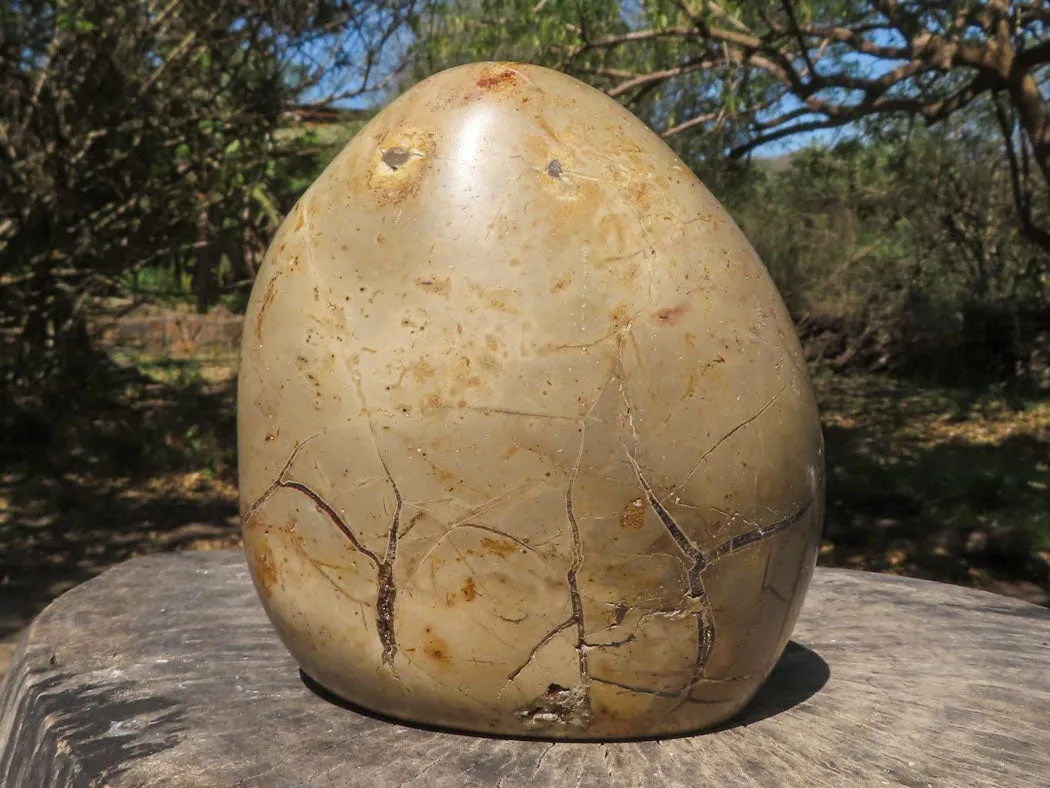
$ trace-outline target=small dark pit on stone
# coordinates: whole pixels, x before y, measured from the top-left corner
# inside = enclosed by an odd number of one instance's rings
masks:
[[[411,152],[403,148],[395,148],[384,151],[382,155],[382,159],[385,164],[392,169],[395,170],[405,165],[411,156]]]

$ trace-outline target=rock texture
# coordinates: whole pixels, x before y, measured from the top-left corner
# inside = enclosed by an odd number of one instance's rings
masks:
[[[34,622],[0,691],[0,785],[10,788],[104,785],[125,788],[164,786],[282,788],[286,786],[474,788],[540,786],[559,788],[727,786],[1045,786],[1050,769],[1050,610],[995,595],[941,584],[840,570],[818,569],[792,641],[770,678],[739,718],[704,735],[649,742],[561,743],[468,736],[402,725],[334,704],[310,691],[258,605],[241,553],[211,552],[146,557],[122,565],[64,595]]]
[[[348,701],[403,719],[492,733],[572,738],[640,736],[696,730],[731,717],[759,689],[786,644],[811,575],[823,512],[823,447],[816,409],[791,321],[764,267],[722,207],[665,145],[620,105],[575,80],[539,67],[496,63],[462,67],[431,78],[402,96],[365,127],[301,199],[278,233],[256,283],[246,318],[239,395],[240,485],[245,542],[258,592],[282,639],[309,675]]]

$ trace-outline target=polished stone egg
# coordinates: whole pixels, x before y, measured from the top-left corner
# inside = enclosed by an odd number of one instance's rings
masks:
[[[405,92],[363,128],[300,199],[277,233],[258,276],[245,320],[238,402],[240,495],[245,547],[257,591],[279,635],[306,674],[343,699],[394,718],[487,733],[554,738],[601,739],[664,735],[710,727],[736,714],[759,689],[785,648],[811,577],[823,514],[823,449],[817,409],[791,319],[754,249],[714,197],[660,139],[618,103],[566,75],[529,65],[484,62],[439,73]]]

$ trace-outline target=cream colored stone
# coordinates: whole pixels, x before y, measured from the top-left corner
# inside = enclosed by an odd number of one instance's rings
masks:
[[[305,194],[280,229],[259,274],[246,319],[239,398],[240,485],[246,552],[260,596],[283,641],[311,677],[347,700],[393,717],[484,732],[562,738],[650,736],[710,727],[740,710],[769,673],[788,639],[811,575],[823,512],[822,442],[815,404],[791,321],[763,265],[723,208],[662,142],[621,106],[573,79],[538,67],[503,63],[465,66],[432,77],[400,97],[363,129]]]

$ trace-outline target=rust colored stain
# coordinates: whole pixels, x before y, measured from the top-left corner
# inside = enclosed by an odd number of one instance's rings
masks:
[[[615,327],[620,328],[627,325],[630,321],[630,312],[628,306],[622,303],[616,306],[610,313],[610,320]]]
[[[549,286],[550,293],[553,294],[566,289],[573,283],[573,276],[572,272],[566,272],[566,273],[554,279]]]
[[[512,542],[494,539],[486,537],[481,540],[481,546],[491,554],[498,557],[505,558],[515,552],[517,548]]]
[[[270,279],[267,285],[262,304],[256,318],[255,325],[255,332],[257,339],[261,340],[262,324],[265,313],[267,309],[275,297],[276,293],[276,283],[278,276],[276,275]]]
[[[519,74],[511,69],[503,67],[496,67],[483,72],[476,82],[477,86],[486,90],[495,90],[504,89],[515,86],[521,83],[521,78]]]
[[[264,538],[248,540],[245,544],[249,564],[255,579],[263,595],[269,598],[279,579],[277,568],[272,552]]]
[[[435,142],[434,134],[413,129],[399,128],[381,136],[374,157],[365,176],[366,184],[377,204],[381,206],[395,205],[415,197],[418,193],[422,181],[429,168],[430,158],[434,150]]]
[[[469,577],[463,585],[461,592],[466,602],[471,602],[478,596],[475,582],[473,577]]]
[[[432,659],[440,663],[449,663],[451,659],[448,646],[440,637],[431,633],[427,637],[424,647],[424,653]]]
[[[644,526],[646,510],[645,503],[640,497],[629,502],[622,511],[621,516],[621,527],[628,530],[639,530]]]
[[[683,315],[689,310],[689,306],[686,302],[677,306],[663,309],[659,311],[655,314],[656,320],[662,324],[669,325],[674,325],[678,323]]]

